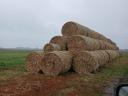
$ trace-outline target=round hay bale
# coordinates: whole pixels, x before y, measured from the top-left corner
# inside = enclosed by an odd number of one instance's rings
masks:
[[[89,28],[75,22],[70,21],[70,22],[65,23],[62,28],[62,32],[63,36],[67,36],[68,38],[68,36],[77,35],[82,35],[90,37],[96,39],[105,41],[115,45],[115,43],[111,41],[111,40],[99,33],[93,30],[92,30]]]
[[[95,72],[98,68],[106,63],[107,63],[107,62],[109,59],[107,54],[102,50],[97,50],[99,51],[82,51],[78,53],[78,54],[74,56],[73,63],[73,68],[77,73],[81,74],[85,74],[93,72]]]
[[[100,45],[100,49],[103,50],[116,50],[118,48],[114,45],[113,45],[110,43],[100,40],[99,41]]]
[[[33,52],[29,54],[28,55],[26,58],[26,68],[28,72],[33,73],[39,73],[41,69],[40,70],[41,61],[44,55],[44,52],[40,51],[36,52]]]
[[[49,43],[45,45],[43,49],[43,50],[47,52],[56,51],[61,51],[62,50],[61,47],[57,44],[51,43]]]
[[[62,50],[66,50],[67,48],[67,38],[63,36],[57,36],[53,37],[50,41],[50,43],[58,44],[61,48]]]
[[[110,61],[118,57],[119,57],[120,54],[118,50],[105,50],[105,51],[109,56],[109,61]]]
[[[68,50],[71,51],[77,51],[90,50],[96,50],[100,49],[100,47],[99,42],[95,39],[88,37],[87,37],[80,35],[76,35],[71,37],[70,38],[68,41]]]
[[[44,55],[43,61],[41,65],[41,69],[42,69],[44,74],[50,76],[55,76],[60,74],[63,73],[67,72],[70,68],[72,63],[72,54],[68,51],[52,51],[54,52],[50,52]]]
[[[103,41],[101,40],[99,40],[100,49],[105,49],[105,45]]]
[[[63,36],[67,36],[68,38],[68,36],[77,35],[82,35],[87,36],[88,32],[90,29],[79,24],[71,21],[72,22],[68,22],[64,24],[62,28],[62,32]]]
[[[99,66],[102,66],[108,62],[109,62],[109,56],[106,52],[105,50],[100,50],[102,51],[99,51],[101,55],[103,58],[100,59],[102,59],[100,64],[102,64]]]

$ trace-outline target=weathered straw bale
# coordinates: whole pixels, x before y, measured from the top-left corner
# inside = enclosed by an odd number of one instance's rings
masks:
[[[49,43],[45,45],[43,49],[43,50],[47,52],[56,51],[61,51],[62,50],[61,47],[57,44],[51,43]]]
[[[120,54],[118,50],[105,50],[105,51],[109,56],[109,60],[110,58],[109,62],[110,61],[116,58],[119,57]]]
[[[88,37],[87,37],[80,35],[75,35],[77,36],[72,36],[68,41],[68,50],[72,51],[76,51],[87,50],[98,50],[100,47],[99,43],[98,45],[99,41],[98,43],[95,39]]]
[[[26,58],[26,67],[28,72],[33,73],[37,73],[41,70],[40,67],[41,61],[45,53],[41,51],[36,51],[38,52],[33,52],[29,54],[28,55]]]
[[[108,50],[112,49],[115,50],[116,48],[117,47],[107,42],[100,40],[95,39],[81,35],[74,35],[73,37],[72,35],[68,41],[68,50],[71,51],[82,51],[86,50],[90,51],[99,50]]]
[[[66,50],[67,48],[67,38],[63,36],[57,36],[53,37],[50,41],[50,43],[58,44],[61,48],[62,50]]]
[[[62,32],[63,36],[67,36],[78,35],[82,35],[90,37],[96,39],[102,40],[108,42],[112,44],[115,44],[116,46],[116,44],[106,37],[99,33],[95,31],[90,29],[91,28],[86,27],[75,22],[71,22],[73,21],[69,22],[68,22],[64,24],[62,28]]]
[[[50,52],[44,55],[43,61],[41,65],[41,68],[44,74],[50,76],[55,76],[68,71],[70,69],[72,62],[72,54],[68,51],[52,51],[54,52]]]
[[[96,71],[100,66],[102,66],[109,61],[109,57],[107,53],[103,50],[98,50],[100,51],[82,51],[78,53],[78,54],[74,56],[73,63],[73,68],[76,72],[80,74],[84,74]]]

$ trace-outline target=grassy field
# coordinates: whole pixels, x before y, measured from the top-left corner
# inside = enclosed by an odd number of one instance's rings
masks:
[[[20,50],[22,51],[16,50],[0,50],[0,81],[5,80],[12,77],[23,74],[25,71],[25,58],[28,53],[30,53],[30,51],[26,51]]]

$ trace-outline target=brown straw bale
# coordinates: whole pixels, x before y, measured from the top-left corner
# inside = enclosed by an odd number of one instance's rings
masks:
[[[110,61],[118,57],[119,57],[120,54],[118,50],[105,50],[105,51],[109,56],[109,61]]]
[[[43,61],[41,65],[41,68],[44,74],[50,76],[56,76],[62,73],[63,73],[67,72],[70,68],[72,63],[72,54],[68,51],[52,51],[54,52],[50,52],[44,55],[44,58],[42,59]]]
[[[73,68],[77,73],[82,74],[90,73],[96,71],[99,67],[104,65],[104,64],[108,62],[109,59],[108,54],[106,54],[103,50],[99,50],[97,51],[82,51],[78,53],[78,54],[74,56],[73,63]]]
[[[101,61],[101,66],[105,64],[107,62],[109,62],[109,56],[106,52],[105,50],[100,50],[102,51],[99,51],[103,58]]]
[[[40,71],[40,67],[41,61],[45,53],[41,51],[36,51],[38,52],[33,52],[29,54],[28,55],[26,58],[26,68],[28,72],[33,73],[38,73]]]
[[[44,46],[43,50],[47,52],[56,51],[61,51],[62,50],[60,46],[57,44],[52,43],[48,43]]]
[[[73,51],[77,51],[90,50],[96,50],[100,49],[100,47],[99,42],[95,39],[88,37],[87,37],[80,35],[76,35],[71,37],[70,38],[68,41],[68,50]]]
[[[65,23],[62,28],[62,32],[63,36],[67,36],[68,38],[68,36],[77,35],[82,35],[90,37],[96,39],[105,41],[110,43],[116,45],[115,43],[110,40],[110,39],[95,31],[89,28],[75,22],[71,21],[66,23]]]
[[[63,36],[67,36],[78,35],[82,35],[87,36],[88,32],[90,29],[79,24],[71,21],[72,22],[68,22],[64,24],[62,28],[62,32]]]
[[[66,50],[67,48],[67,37],[63,36],[57,36],[53,37],[50,41],[50,43],[58,44],[61,48],[62,50]]]

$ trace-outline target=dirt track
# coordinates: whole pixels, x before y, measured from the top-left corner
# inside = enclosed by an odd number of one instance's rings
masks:
[[[94,75],[86,76],[86,79],[81,76],[77,75],[79,74],[70,73],[70,74],[62,76],[56,77],[48,77],[44,76],[41,74],[29,74],[19,77],[16,78],[9,81],[7,82],[9,83],[1,84],[0,87],[0,96],[95,96],[96,91],[97,92],[100,92],[102,89],[103,85],[94,84],[93,80],[91,80],[91,76],[92,78],[93,76]]]

